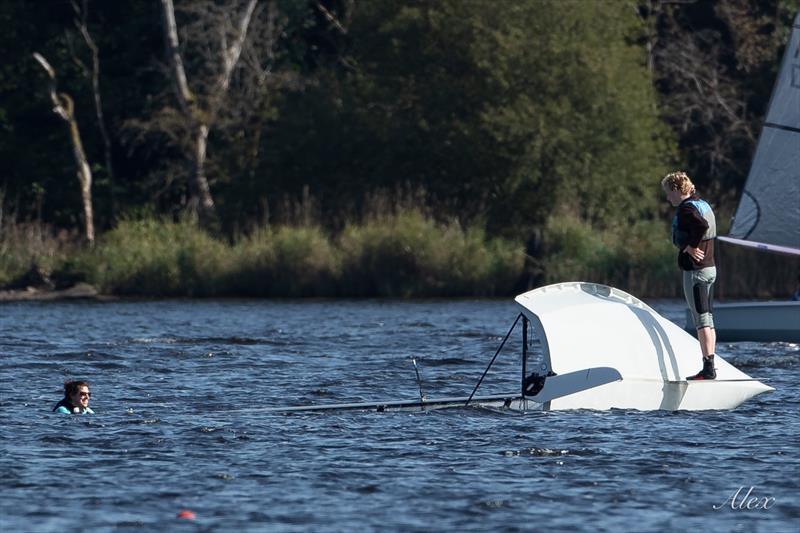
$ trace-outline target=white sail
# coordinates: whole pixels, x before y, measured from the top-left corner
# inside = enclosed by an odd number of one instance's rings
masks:
[[[770,102],[767,114],[743,193],[734,218],[729,237],[719,237],[724,241],[783,253],[800,255],[800,12],[795,19]]]

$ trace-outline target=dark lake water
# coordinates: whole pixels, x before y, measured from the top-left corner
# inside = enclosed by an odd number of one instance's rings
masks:
[[[442,531],[622,530],[797,531],[800,520],[800,392],[800,346],[789,344],[720,344],[718,353],[754,377],[766,379],[777,391],[754,398],[733,411],[689,412],[586,411],[509,413],[477,408],[405,413],[347,412],[343,413],[269,414],[258,408],[294,404],[416,398],[418,393],[411,356],[417,357],[427,396],[467,396],[518,313],[513,301],[233,301],[141,301],[54,303],[7,303],[0,306],[0,525],[4,531],[316,531]],[[65,378],[87,378],[92,384],[94,416],[68,416],[51,414]],[[517,390],[519,340],[513,339],[480,390],[484,394]],[[732,509],[730,498],[742,487],[737,505],[751,487],[750,496],[769,503],[769,509]],[[675,322],[683,320],[682,304],[648,302]],[[181,508],[197,513],[194,522],[175,518]]]

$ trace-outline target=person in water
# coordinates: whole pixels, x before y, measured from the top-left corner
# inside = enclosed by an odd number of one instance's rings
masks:
[[[88,382],[82,381],[66,381],[64,384],[64,398],[57,403],[52,412],[64,414],[95,414],[89,406],[91,395]]]
[[[717,274],[714,258],[714,239],[716,235],[716,225],[714,213],[710,205],[699,197],[691,180],[684,172],[677,171],[669,174],[662,179],[662,187],[670,204],[677,208],[672,224],[672,242],[678,249],[678,265],[682,272],[684,294],[696,328],[703,358],[702,370],[687,380],[703,380],[716,378],[714,363],[716,336],[712,313],[712,290]]]

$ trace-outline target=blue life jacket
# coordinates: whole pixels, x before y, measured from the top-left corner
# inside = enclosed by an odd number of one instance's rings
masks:
[[[69,400],[69,399],[65,397],[57,403],[53,409],[53,412],[55,412],[61,407],[63,407],[67,409],[70,413],[74,413],[75,408]]]
[[[94,414],[94,411],[89,407],[84,409],[75,406],[70,402],[68,398],[64,398],[58,402],[53,409],[53,412],[64,412],[58,410],[63,407],[69,414]]]
[[[712,209],[708,203],[701,199],[688,199],[681,203],[687,203],[697,210],[700,215],[707,221],[708,227],[700,240],[709,240],[716,237],[716,223],[714,214]],[[672,221],[672,243],[682,250],[688,243],[688,231],[682,230],[678,228],[678,214],[676,209],[676,213]]]

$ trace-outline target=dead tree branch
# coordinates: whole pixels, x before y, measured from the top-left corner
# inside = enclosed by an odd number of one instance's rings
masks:
[[[67,123],[73,148],[73,153],[77,168],[77,175],[80,185],[84,211],[85,237],[89,243],[93,243],[95,238],[93,219],[93,213],[91,193],[92,175],[82,144],[79,129],[74,113],[74,104],[72,99],[67,93],[58,93],[56,74],[49,62],[39,53],[34,53],[33,56],[49,76],[49,93],[53,106],[53,111]]]

